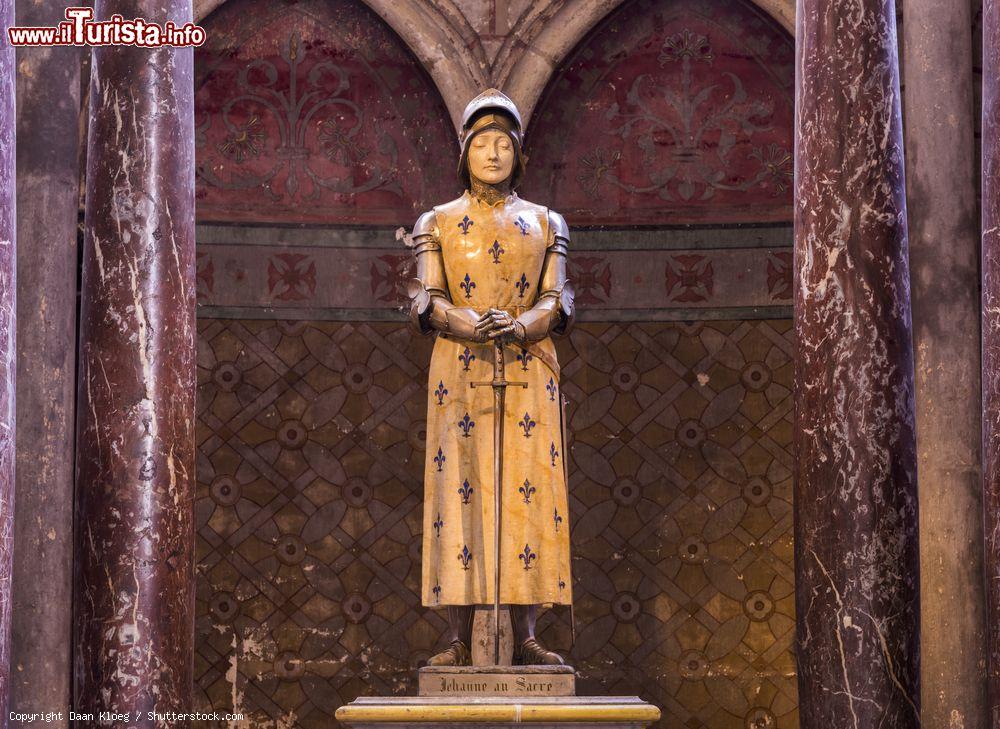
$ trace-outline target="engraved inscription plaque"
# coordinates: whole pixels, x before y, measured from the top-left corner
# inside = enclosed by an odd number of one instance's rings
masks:
[[[526,697],[575,696],[575,676],[572,668],[567,666],[504,666],[460,667],[447,666],[443,667],[424,667],[419,670],[419,696],[489,697]]]

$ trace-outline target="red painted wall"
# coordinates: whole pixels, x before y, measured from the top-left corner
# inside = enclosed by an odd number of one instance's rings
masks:
[[[528,130],[529,173],[523,197],[547,204],[563,213],[571,225],[669,225],[674,224],[791,221],[791,200],[794,49],[792,37],[750,3],[737,0],[659,2],[640,0],[624,4],[583,40],[550,82]]]
[[[454,197],[461,191],[452,168],[459,150],[444,103],[417,60],[386,24],[359,1],[306,0],[293,4],[251,0],[230,0],[207,20],[208,43],[196,53],[197,216],[199,221],[351,223],[409,225],[429,206]]]

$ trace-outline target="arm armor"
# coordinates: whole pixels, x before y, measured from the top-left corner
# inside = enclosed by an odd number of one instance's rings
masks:
[[[550,232],[553,238],[552,244],[548,246],[544,260],[539,288],[539,297],[533,307],[516,318],[524,327],[526,341],[537,341],[549,335],[564,336],[570,332],[574,318],[574,296],[572,284],[567,277],[567,257],[569,237],[568,227],[560,214],[549,210],[548,216]]]
[[[408,281],[407,292],[410,299],[410,324],[413,331],[425,336],[435,330],[454,334],[465,339],[476,339],[475,326],[479,317],[472,308],[454,306],[450,300],[436,221],[436,213],[432,210],[422,215],[415,224],[411,238],[416,258],[416,277]]]

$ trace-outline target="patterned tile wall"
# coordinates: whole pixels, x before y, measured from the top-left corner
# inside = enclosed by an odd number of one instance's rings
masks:
[[[398,323],[271,321],[205,319],[199,320],[198,467],[198,555],[196,693],[201,707],[245,712],[252,727],[330,727],[335,708],[361,694],[401,694],[414,691],[414,669],[440,646],[443,616],[419,605],[421,508],[426,376],[432,340],[414,338]],[[795,693],[791,491],[791,424],[792,332],[788,320],[746,322],[582,324],[559,347],[564,392],[571,398],[571,493],[577,640],[570,653],[582,693],[637,694],[664,708],[660,727],[790,729],[798,725]],[[570,650],[569,611],[556,610],[540,618],[543,639],[558,649]]]

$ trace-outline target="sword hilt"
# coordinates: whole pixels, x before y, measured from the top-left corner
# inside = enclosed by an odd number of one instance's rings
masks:
[[[503,388],[510,386],[515,386],[527,388],[528,383],[520,381],[509,381],[505,379],[505,361],[503,345],[500,341],[494,341],[494,375],[491,381],[470,382],[470,387],[473,388],[485,386]]]

